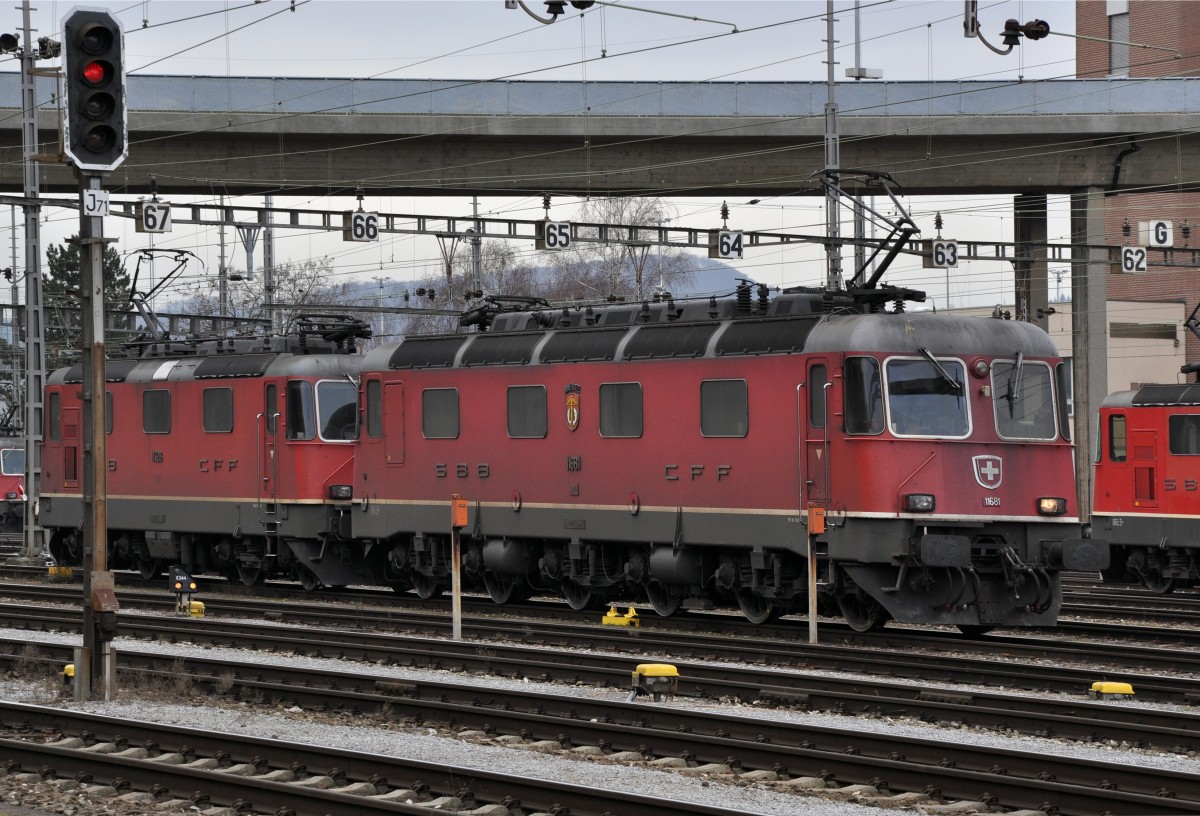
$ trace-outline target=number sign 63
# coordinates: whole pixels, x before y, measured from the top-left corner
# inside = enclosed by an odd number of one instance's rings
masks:
[[[958,246],[956,241],[946,241],[936,240],[932,242],[932,266],[939,268],[957,268],[958,264]]]

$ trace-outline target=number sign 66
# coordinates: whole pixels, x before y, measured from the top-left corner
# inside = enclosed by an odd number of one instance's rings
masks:
[[[353,212],[351,219],[350,238],[354,241],[375,241],[379,239],[378,216],[375,212]]]

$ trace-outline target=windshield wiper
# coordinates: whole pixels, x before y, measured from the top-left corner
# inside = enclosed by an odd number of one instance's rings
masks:
[[[1010,383],[1009,392],[1007,396],[1010,412],[1010,419],[1015,415],[1015,403],[1019,401],[1023,376],[1023,367],[1024,355],[1023,351],[1018,351],[1016,355],[1016,359]]]
[[[962,392],[962,384],[952,377],[925,347],[920,347],[918,350],[934,367],[939,374],[951,387],[956,392]]]

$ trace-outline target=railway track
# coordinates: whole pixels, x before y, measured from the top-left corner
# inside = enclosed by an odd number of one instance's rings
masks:
[[[639,761],[680,758],[692,766],[766,770],[783,777],[800,776],[897,792],[938,791],[945,798],[974,800],[981,797],[1004,807],[1047,808],[1062,814],[1185,813],[1200,807],[1200,777],[1121,763],[1095,761],[862,730],[853,719],[838,728],[592,698],[573,690],[557,695],[481,687],[475,683],[449,683],[395,678],[394,669],[379,673],[302,668],[255,659],[198,658],[121,649],[117,663],[126,681],[148,689],[147,675],[156,675],[167,688],[183,683],[215,696],[272,701],[309,710],[347,712],[367,724],[377,715],[425,726],[435,722],[483,738],[521,735],[522,744],[555,743],[564,751],[596,745],[599,754],[642,755]],[[47,670],[68,657],[68,647],[41,647],[49,653]],[[20,643],[12,642],[13,660],[34,661]],[[118,733],[128,735],[123,721]]]

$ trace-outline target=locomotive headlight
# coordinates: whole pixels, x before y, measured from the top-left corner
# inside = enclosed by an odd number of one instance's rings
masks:
[[[352,489],[351,485],[331,485],[329,488],[329,498],[332,500],[348,500],[352,499]]]
[[[1038,499],[1038,512],[1043,515],[1062,515],[1066,513],[1067,505],[1067,501],[1065,498],[1051,497],[1042,497]]]
[[[935,497],[931,494],[905,494],[904,506],[906,512],[932,512],[935,508]]]

